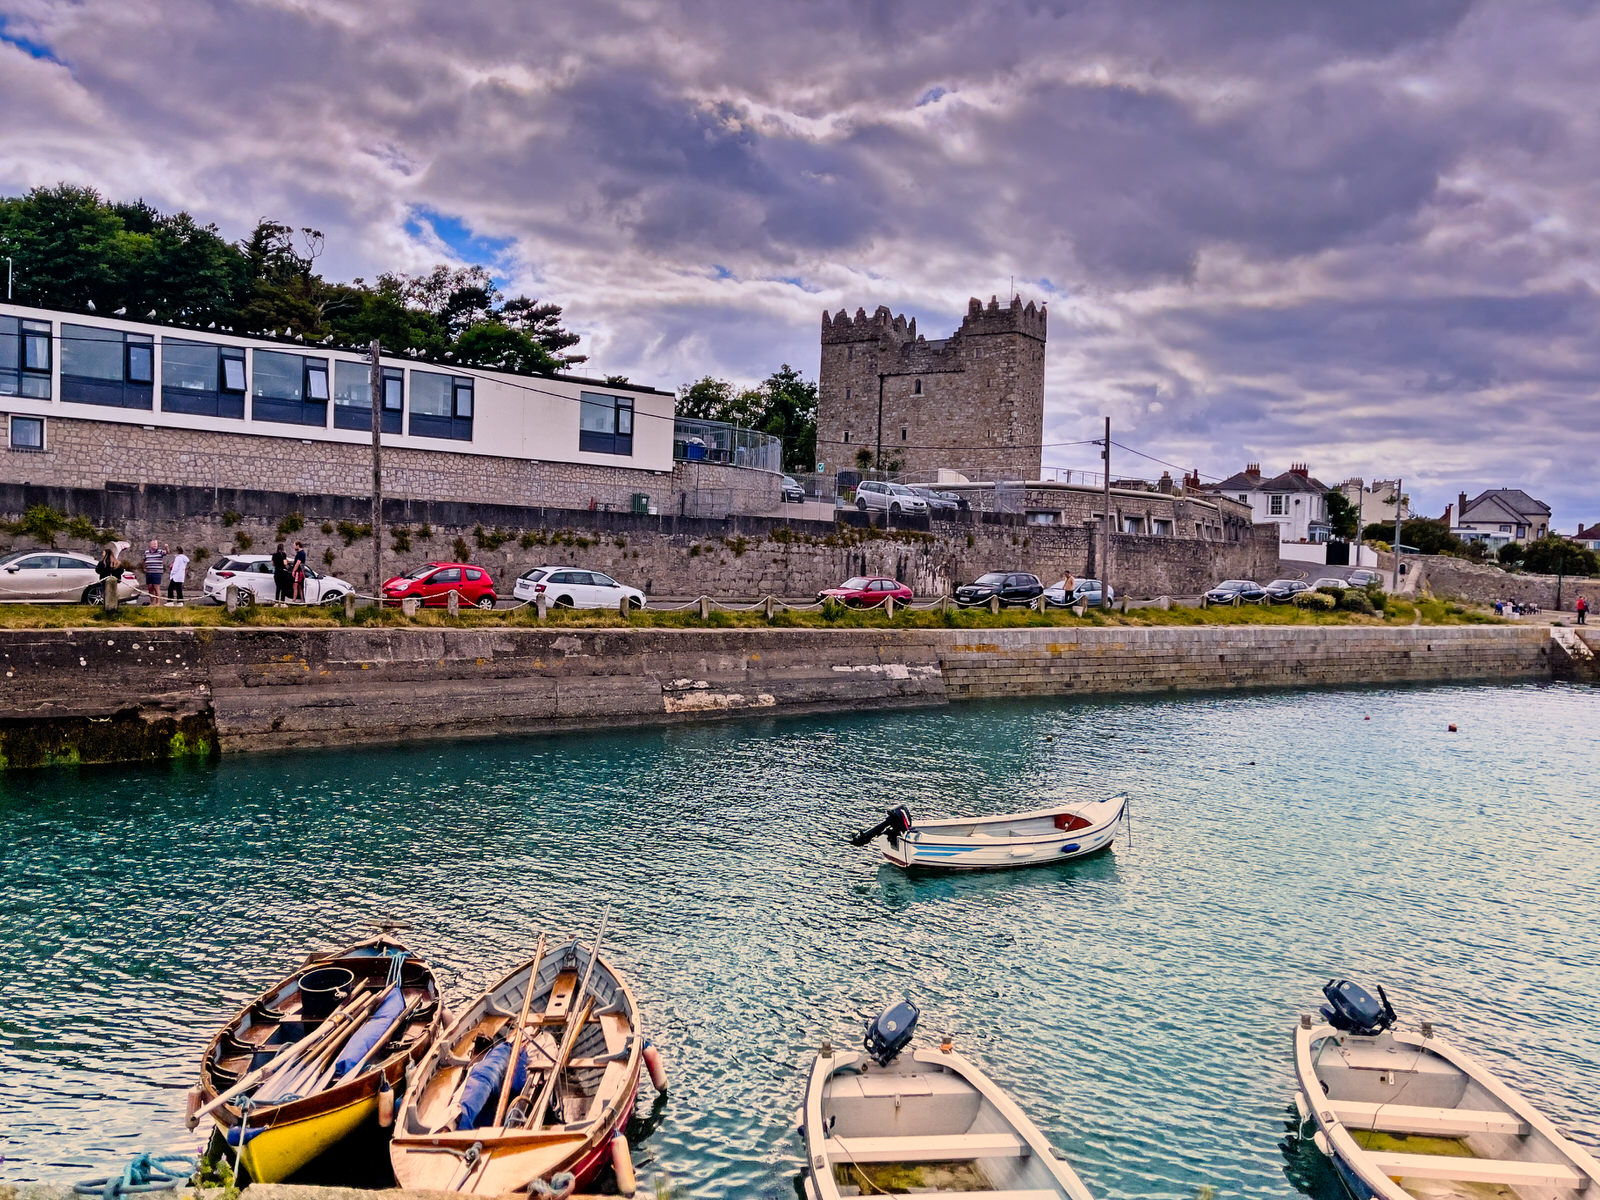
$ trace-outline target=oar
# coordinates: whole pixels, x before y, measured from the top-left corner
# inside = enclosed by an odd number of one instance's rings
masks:
[[[343,1023],[340,1029],[322,1041],[314,1055],[304,1056],[291,1071],[278,1073],[272,1080],[262,1086],[256,1098],[257,1102],[278,1101],[291,1094],[312,1095],[317,1089],[308,1087],[336,1057],[352,1033],[368,1019],[385,998],[389,989],[380,992],[366,996],[360,1006],[351,1012],[349,1020]]]
[[[492,1125],[498,1127],[502,1124],[510,1099],[512,1084],[524,1042],[528,1017],[537,979],[538,970],[545,952],[546,936],[541,934],[536,948],[536,952],[528,974],[524,1001],[512,1044],[511,1054]]]
[[[341,1077],[341,1081],[354,1078],[375,1053],[386,1045],[391,1034],[399,1024],[407,1018],[418,1002],[415,998],[404,1005],[403,1009],[383,1031],[380,1038],[345,1075]],[[324,1060],[325,1065],[304,1094],[316,1095],[332,1084],[337,1068],[339,1055],[349,1043],[349,1038],[344,1038],[334,1051],[330,1052]],[[352,1028],[351,1036],[359,1030]]]
[[[534,1110],[532,1111],[530,1129],[536,1131],[542,1128],[549,1097],[553,1090],[562,1065],[569,1056],[583,1025],[587,1021],[589,1005],[584,1010],[581,1019],[575,1024],[569,1023],[564,1033],[561,1050],[557,1057],[556,1065],[550,1069]],[[599,957],[599,952],[611,906],[608,902],[602,916],[591,951],[591,958],[581,984],[574,997],[574,1005],[582,1004]]]
[[[340,1024],[349,1017],[363,992],[359,988],[311,1034],[283,1049],[267,1063],[249,1072],[229,1088],[198,1108],[188,1118],[188,1128],[194,1128],[202,1118],[228,1103],[242,1093],[248,1091],[280,1071],[303,1060],[303,1056],[333,1033]]]

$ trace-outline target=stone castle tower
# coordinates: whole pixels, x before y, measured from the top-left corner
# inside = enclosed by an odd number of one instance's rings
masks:
[[[817,452],[828,473],[859,469],[858,457],[864,449],[876,460],[880,445],[885,463],[899,462],[907,478],[927,478],[943,467],[975,479],[1038,479],[1041,473],[1046,309],[1014,296],[1005,308],[993,297],[987,307],[973,297],[959,329],[946,339],[930,341],[917,333],[916,324],[880,305],[871,316],[859,307],[853,320],[845,311],[822,317]]]

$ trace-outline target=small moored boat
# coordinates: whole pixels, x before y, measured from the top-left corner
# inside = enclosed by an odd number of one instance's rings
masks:
[[[1304,1014],[1295,1035],[1296,1105],[1302,1122],[1314,1125],[1314,1140],[1358,1200],[1566,1200],[1600,1195],[1600,1162],[1559,1133],[1549,1121],[1472,1057],[1434,1036],[1431,1024],[1423,1023],[1418,1034],[1395,1030],[1396,1014],[1380,986],[1377,999],[1353,981],[1331,981],[1322,988],[1329,1003],[1321,1008],[1321,1023]]]
[[[1126,816],[1128,799],[1125,793],[1097,801],[1080,802],[1015,814],[943,820],[914,820],[904,806],[892,809],[884,821],[851,837],[852,844],[862,847],[881,835],[886,839],[884,854],[889,862],[906,869],[954,870],[1007,868],[1057,862],[1092,854],[1110,845]]]
[[[574,940],[546,951],[543,938],[533,958],[510,972],[463,1011],[419,1065],[398,1116],[389,1154],[401,1188],[500,1195],[542,1184],[561,1195],[592,1180],[608,1162],[632,1174],[622,1133],[634,1106],[642,1063],[649,1062],[657,1087],[665,1088],[654,1049],[645,1043],[635,1001],[622,975],[597,953]]]
[[[425,1053],[443,1020],[438,987],[431,968],[386,932],[344,949],[312,956],[300,969],[268,989],[233,1017],[212,1040],[203,1055],[199,1086],[190,1093],[189,1127],[209,1115],[227,1149],[217,1146],[212,1153],[232,1159],[240,1174],[257,1183],[285,1180],[375,1117],[392,1119],[395,1090],[402,1086],[407,1066]]]
[[[868,1024],[863,1052],[836,1052],[826,1044],[812,1068],[798,1124],[806,1145],[805,1200],[840,1200],[844,1197],[887,1194],[958,1195],[970,1200],[1092,1200],[1090,1192],[1017,1105],[948,1042],[937,1048],[902,1053],[910,1044],[919,1012],[907,1000]]]

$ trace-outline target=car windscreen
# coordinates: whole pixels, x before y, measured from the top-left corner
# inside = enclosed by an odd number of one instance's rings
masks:
[[[437,564],[424,564],[406,573],[402,578],[411,579],[420,579],[430,574],[435,568]]]
[[[1244,587],[1248,585],[1247,581],[1241,580],[1226,580],[1217,586],[1215,590]]]
[[[1007,577],[1005,573],[990,572],[981,576],[975,581],[975,585],[980,586],[1004,586]]]
[[[543,568],[536,568],[525,573],[519,578],[529,582],[539,582],[549,573],[547,569]]]
[[[1294,586],[1298,582],[1285,579],[1277,579],[1266,585],[1271,588],[1286,588]]]
[[[852,577],[840,585],[841,589],[850,590],[864,590],[870,581],[865,577]]]

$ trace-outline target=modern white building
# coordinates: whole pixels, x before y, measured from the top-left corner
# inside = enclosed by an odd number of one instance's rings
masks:
[[[1280,543],[1326,543],[1330,536],[1326,497],[1329,488],[1309,475],[1307,464],[1293,464],[1289,470],[1273,477],[1263,477],[1259,464],[1251,463],[1242,471],[1218,483],[1204,485],[1206,490],[1251,506],[1254,523],[1272,523],[1279,527]]]
[[[367,356],[361,350],[277,339],[0,304],[0,461],[10,482],[98,487],[110,480],[363,494],[369,489],[372,403]],[[544,377],[384,356],[379,404],[386,473],[393,473],[397,493],[432,498],[539,504],[626,503],[637,494],[667,491],[674,465],[674,397],[670,392],[568,376]]]

